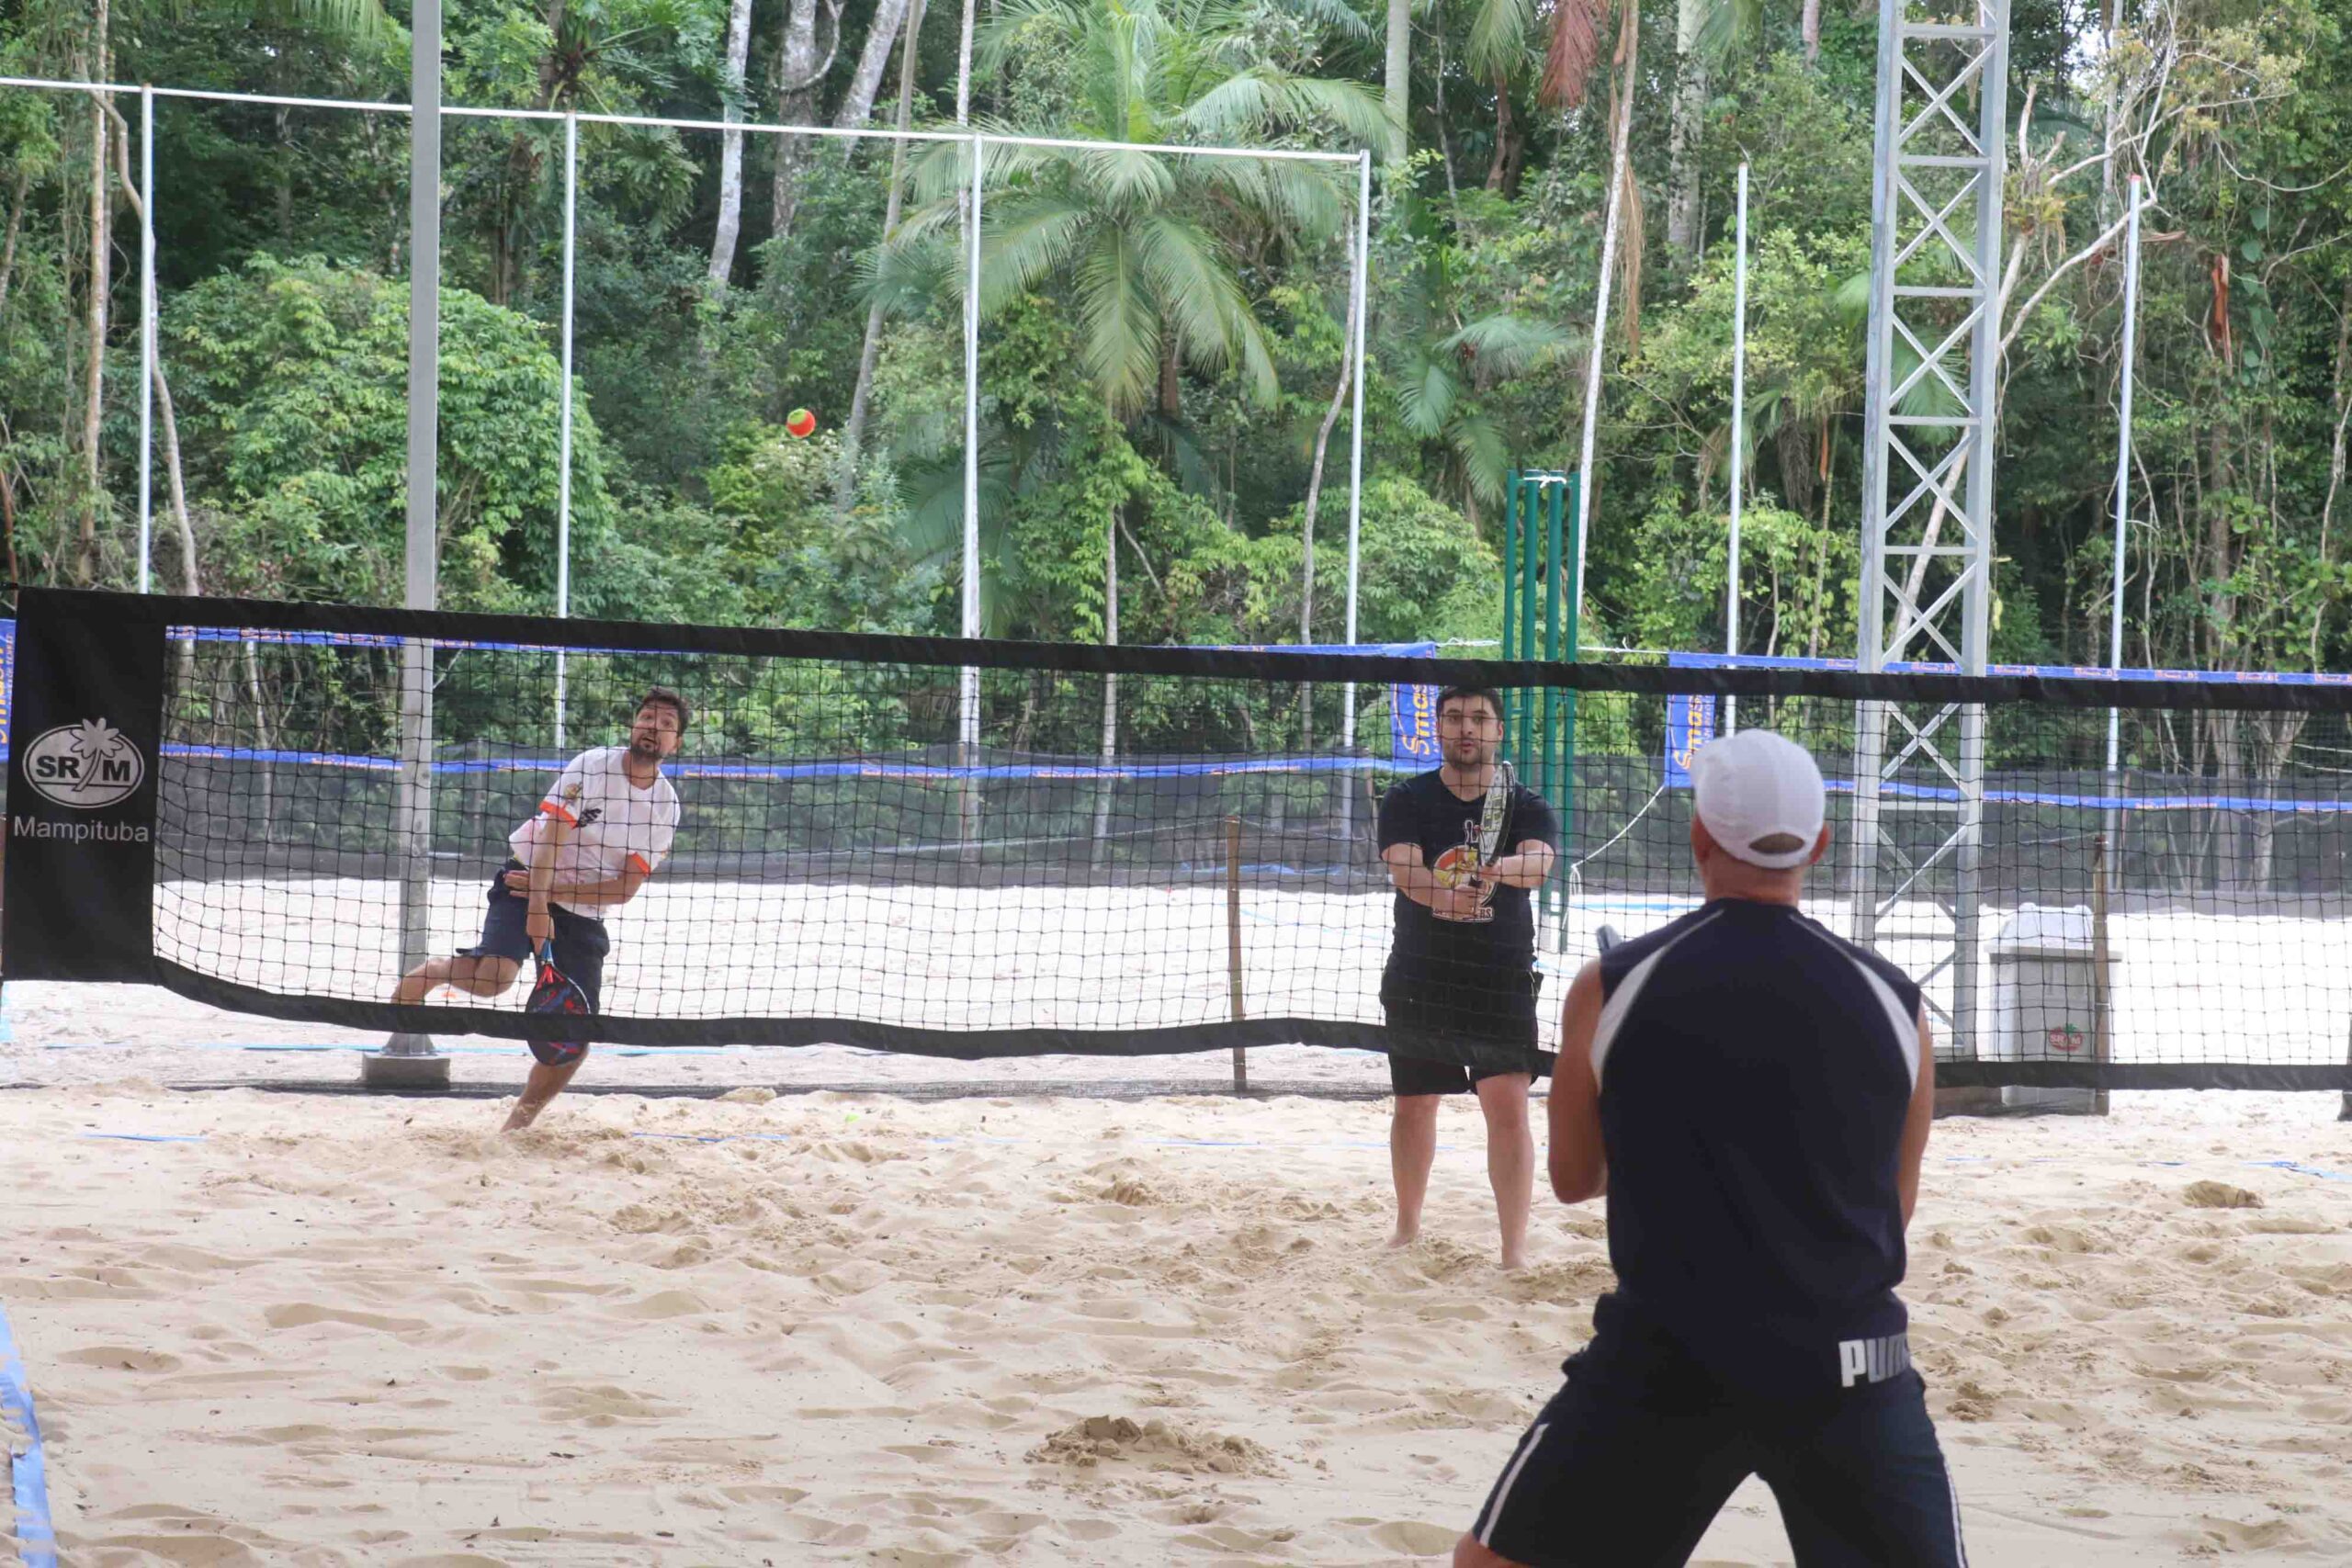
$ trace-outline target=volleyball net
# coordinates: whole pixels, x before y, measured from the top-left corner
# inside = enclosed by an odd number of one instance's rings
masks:
[[[1946,1082],[2041,1087],[2351,1088],[2352,939],[2344,894],[2352,683],[2245,684],[1443,660],[1422,647],[1380,651],[1100,648],[666,626],[26,591],[15,633],[3,970],[10,980],[143,981],[238,1010],[362,1028],[527,1038],[556,1027],[511,995],[390,1000],[407,969],[476,942],[511,840],[581,753],[626,745],[640,698],[656,686],[682,694],[694,717],[663,768],[679,812],[634,897],[610,908],[601,1010],[566,1036],[650,1045],[839,1043],[967,1058],[1054,1053],[1136,1055],[1297,1043],[1501,1066],[1508,1048],[1472,1034],[1389,1025],[1381,997],[1398,914],[1379,830],[1385,792],[1437,764],[1436,692],[1452,683],[1500,687],[1513,714],[1545,704],[1558,744],[1511,759],[1560,818],[1558,869],[1532,900],[1541,1041],[1555,1044],[1557,999],[1605,926],[1631,937],[1696,908],[1688,755],[1725,728],[1768,726],[1809,747],[1829,781],[1834,846],[1808,881],[1807,913],[1904,965],[1926,988]],[[1973,716],[1982,768],[1958,770],[1906,738],[1909,716],[1956,705]],[[1459,844],[1438,857],[1453,868],[1478,851],[1480,803],[1464,801]]]

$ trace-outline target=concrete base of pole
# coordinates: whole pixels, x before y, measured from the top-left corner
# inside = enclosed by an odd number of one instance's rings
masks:
[[[2004,1097],[2001,1089],[1982,1087],[1938,1088],[1935,1093],[1934,1115],[1939,1118],[1955,1115],[1999,1115],[2004,1111]]]
[[[387,1092],[444,1091],[450,1088],[450,1059],[435,1052],[429,1036],[418,1034],[396,1034],[390,1038],[382,1053],[362,1057],[362,1086],[370,1091]]]

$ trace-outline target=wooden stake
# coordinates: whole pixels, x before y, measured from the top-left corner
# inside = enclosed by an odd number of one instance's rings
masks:
[[[1238,813],[1227,816],[1228,964],[1231,1019],[1238,1023],[1246,1018],[1241,931],[1241,820]],[[1240,1093],[1248,1090],[1245,1048],[1236,1044],[1232,1052],[1235,1092]]]
[[[2108,833],[2095,834],[2093,850],[2091,924],[2093,971],[2093,1062],[2103,1065],[2111,1060],[2112,1005],[2109,924]],[[2109,1091],[2103,1084],[2094,1089],[2093,1114],[2107,1115],[2109,1110]]]

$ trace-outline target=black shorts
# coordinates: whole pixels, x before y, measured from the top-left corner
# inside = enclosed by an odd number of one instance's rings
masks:
[[[1394,964],[1384,974],[1381,995],[1386,1026],[1401,1032],[1453,1037],[1502,1065],[1473,1067],[1451,1060],[1422,1058],[1392,1051],[1389,1061],[1393,1092],[1400,1097],[1470,1093],[1483,1079],[1519,1072],[1533,1077],[1540,1067],[1535,1003],[1542,976],[1533,970],[1466,973],[1438,978],[1399,972]]]
[[[600,1009],[602,971],[611,943],[604,921],[550,903],[553,929],[552,940],[557,965],[578,985],[593,1009]],[[481,936],[476,945],[458,950],[458,956],[469,958],[506,958],[527,967],[537,960],[526,926],[528,898],[505,886],[504,873],[526,869],[511,859],[491,884]],[[536,1057],[555,1066],[576,1061],[585,1055],[585,1047],[566,1054],[545,1042],[529,1042]]]
[[[1841,1398],[1796,1406],[1766,1406],[1687,1387],[1660,1388],[1655,1379],[1622,1376],[1589,1350],[1566,1362],[1567,1381],[1517,1443],[1470,1529],[1474,1538],[1498,1554],[1532,1568],[1677,1568],[1685,1563],[1725,1500],[1751,1474],[1761,1476],[1776,1495],[1798,1568],[1967,1568],[1959,1506],[1915,1371]]]

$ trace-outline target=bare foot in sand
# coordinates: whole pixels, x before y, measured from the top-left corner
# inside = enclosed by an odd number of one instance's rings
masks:
[[[1404,1248],[1414,1244],[1418,1238],[1418,1228],[1410,1229],[1400,1226],[1392,1235],[1385,1246],[1392,1250]]]

